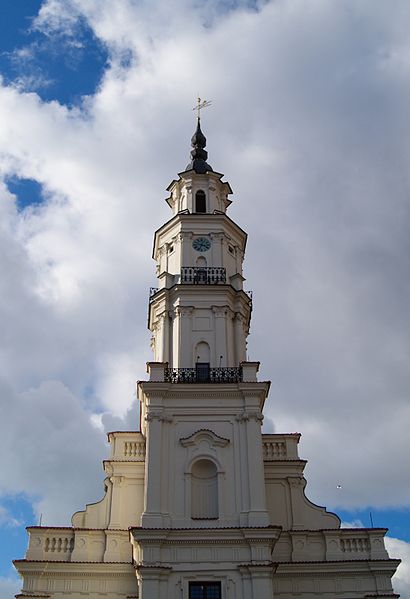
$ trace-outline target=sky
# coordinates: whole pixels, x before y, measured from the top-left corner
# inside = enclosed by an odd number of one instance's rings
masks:
[[[187,164],[196,115],[192,111],[198,94],[212,101],[202,120],[211,165],[229,181],[234,191],[229,214],[249,235],[245,265],[246,288],[253,291],[254,304],[248,358],[261,361],[261,379],[273,380],[265,412],[264,432],[301,432],[300,456],[308,460],[306,493],[311,500],[339,513],[346,525],[389,527],[387,543],[391,556],[404,559],[393,584],[404,599],[410,599],[410,433],[410,275],[410,5],[408,0],[209,0],[200,3],[192,0],[1,0],[0,11],[0,383],[2,458],[0,487],[0,599],[12,596],[20,587],[10,560],[24,556],[28,524],[69,525],[71,514],[103,496],[102,460],[108,455],[105,431],[138,428],[135,381],[146,377],[145,364],[151,358],[146,319],[149,286],[156,286],[154,263],[150,260],[153,232],[170,217],[165,188]]]

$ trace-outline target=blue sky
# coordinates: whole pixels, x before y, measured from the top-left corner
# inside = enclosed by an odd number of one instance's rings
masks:
[[[410,491],[407,458],[409,448],[409,236],[410,83],[409,5],[399,0],[393,13],[388,1],[339,3],[286,0],[259,3],[124,1],[116,11],[107,0],[53,2],[4,0],[0,7],[0,197],[2,272],[0,316],[4,342],[1,348],[0,382],[7,422],[3,433],[5,468],[0,488],[0,599],[10,595],[15,577],[10,561],[25,554],[27,525],[36,523],[41,513],[46,524],[68,524],[71,513],[102,495],[102,461],[107,455],[104,431],[137,426],[134,381],[145,377],[145,363],[150,357],[146,320],[147,290],[155,281],[154,266],[149,261],[152,234],[168,217],[164,188],[187,163],[196,92],[213,100],[204,125],[212,167],[226,174],[235,192],[231,216],[248,231],[247,287],[254,290],[255,306],[249,346],[251,357],[261,361],[263,378],[274,380],[266,411],[266,431],[302,431],[300,456],[309,460],[307,495],[354,525],[377,526],[390,528],[389,536],[410,543]],[[403,594],[410,570],[409,564],[398,583]]]

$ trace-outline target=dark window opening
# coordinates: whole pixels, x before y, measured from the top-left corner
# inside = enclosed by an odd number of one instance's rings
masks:
[[[198,213],[206,213],[206,199],[205,192],[201,190],[200,190],[196,192],[195,197],[195,212]]]
[[[210,378],[210,363],[201,362],[197,362],[195,366],[196,366],[196,378],[198,383],[203,382],[208,382]]]
[[[189,599],[221,599],[221,582],[189,582]]]

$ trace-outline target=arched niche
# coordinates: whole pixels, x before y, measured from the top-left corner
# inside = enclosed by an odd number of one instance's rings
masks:
[[[202,268],[206,268],[207,266],[207,261],[205,257],[203,256],[199,256],[196,260],[196,266]]]
[[[195,345],[195,363],[210,363],[210,347],[208,343],[204,341],[201,341]]]
[[[218,519],[219,515],[218,496],[218,472],[217,467],[214,462],[209,459],[201,458],[193,463],[191,470],[191,518],[196,519]]]
[[[201,341],[195,347],[195,357],[196,379],[198,383],[204,382],[209,382],[210,378],[210,347],[208,343]]]

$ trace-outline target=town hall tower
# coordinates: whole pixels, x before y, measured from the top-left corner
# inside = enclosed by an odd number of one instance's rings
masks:
[[[156,265],[157,287],[150,289],[148,322],[154,359],[147,364],[148,380],[137,383],[140,406],[140,431],[113,431],[107,436],[111,445],[111,457],[105,461],[105,497],[73,515],[71,527],[29,527],[30,543],[25,559],[14,562],[24,581],[20,599],[38,597],[54,599],[109,598],[128,599],[369,599],[375,597],[395,597],[390,581],[399,561],[390,559],[384,546],[385,529],[341,529],[338,516],[310,502],[305,495],[304,461],[298,455],[299,434],[263,434],[261,428],[270,382],[257,380],[259,363],[247,360],[247,340],[252,312],[252,295],[244,289],[243,264],[248,234],[228,216],[232,187],[209,164],[205,138],[198,118],[189,164],[168,187],[171,218],[155,232],[153,254]]]

